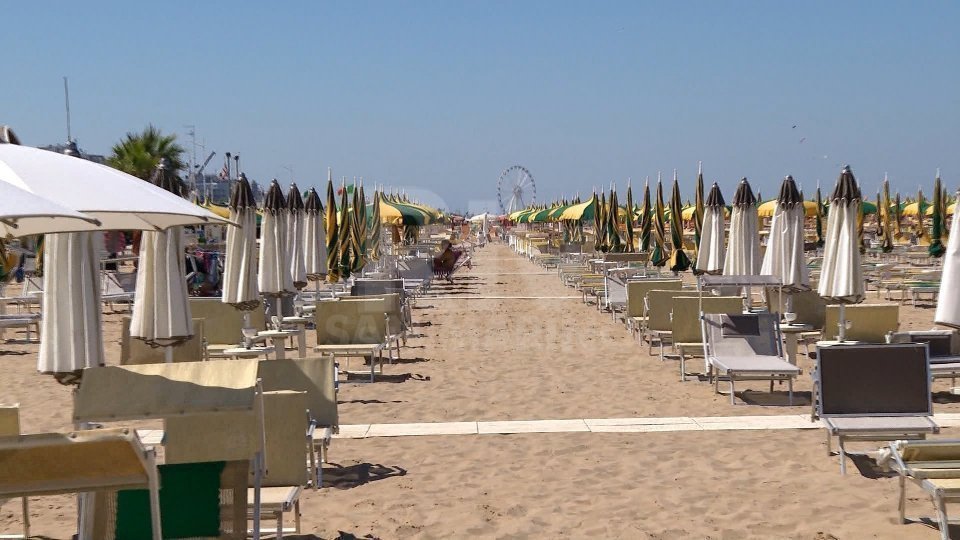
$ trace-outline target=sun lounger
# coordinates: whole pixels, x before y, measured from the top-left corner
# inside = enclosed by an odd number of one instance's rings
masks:
[[[38,342],[40,339],[40,327],[42,316],[38,313],[23,312],[15,314],[0,314],[0,335],[2,335],[2,330],[8,328],[25,328],[26,336],[27,341],[32,341],[31,333],[35,331]]]
[[[43,433],[0,438],[0,498],[22,497],[147,488],[149,492],[152,539],[162,539],[159,498],[159,485],[154,451],[143,446],[135,433],[125,428],[59,433]],[[104,538],[86,530],[86,537]]]
[[[652,290],[647,292],[645,299],[645,326],[642,338],[648,340],[648,354],[652,355],[654,340],[659,345],[659,355],[662,362],[664,358],[664,345],[672,340],[673,327],[672,322],[674,299],[678,297],[699,296],[698,291],[666,290]]]
[[[631,280],[626,283],[626,293],[627,297],[625,317],[626,325],[631,334],[639,339],[645,330],[646,323],[645,308],[645,299],[648,292],[652,290],[680,290],[682,286],[682,280],[676,279],[672,280],[651,279],[647,280]]]
[[[781,345],[777,313],[744,314],[705,314],[703,316],[703,344],[706,359],[712,370],[716,371],[715,390],[719,393],[719,379],[724,376],[729,380],[731,404],[735,403],[735,382],[739,380],[769,380],[771,393],[774,381],[788,381],[788,403],[792,405],[794,379],[799,375],[800,369],[786,360]]]
[[[389,356],[389,362],[392,364],[395,359],[400,359],[400,350],[401,342],[406,342],[407,327],[404,320],[404,311],[398,294],[381,294],[377,295],[354,296],[342,298],[341,301],[369,300],[374,299],[382,301],[382,308],[387,318],[386,325],[386,334],[385,338],[386,346]]]
[[[743,313],[743,298],[739,296],[684,296],[673,299],[671,322],[673,346],[680,358],[680,381],[686,381],[686,358],[695,355],[703,355],[704,351],[703,346],[704,340],[702,332],[701,315],[705,313],[736,314]],[[705,362],[705,369],[707,374],[711,374],[709,362]]]
[[[113,311],[113,304],[118,303],[128,303],[132,310],[135,293],[137,273],[120,273],[112,271],[101,271],[101,301]]]
[[[887,335],[896,332],[899,327],[899,304],[860,304],[845,306],[845,316],[849,327],[846,331],[845,340],[867,343],[885,343]],[[834,340],[838,331],[839,311],[840,305],[828,305],[826,309],[822,340]]]
[[[19,404],[10,406],[4,405],[0,405],[0,438],[7,437],[15,437],[20,435],[19,412]],[[30,538],[30,525],[29,500],[27,496],[22,496],[21,501],[23,535],[5,534],[0,534],[0,538]],[[0,498],[0,506],[5,502],[4,498]]]
[[[893,343],[923,343],[928,346],[931,377],[935,379],[942,378],[950,378],[955,385],[955,378],[960,377],[960,334],[952,330],[931,330],[929,331],[914,331],[900,332],[893,334],[892,339]]]
[[[841,473],[845,473],[846,441],[861,441],[917,440],[940,431],[932,419],[931,385],[927,348],[924,344],[841,345],[817,347],[817,365],[814,375],[814,397],[817,417],[821,419],[827,431],[827,448],[829,454],[833,435],[838,438]]]
[[[244,314],[249,313],[251,327],[255,328],[258,332],[266,330],[266,319],[262,305],[248,312],[241,311],[228,304],[224,304],[219,298],[189,298],[192,317],[204,320],[203,330],[206,343],[207,357],[212,358],[218,358],[225,357],[224,350],[236,347],[244,342],[242,330],[244,326]]]
[[[825,324],[826,312],[826,300],[819,296],[816,291],[812,290],[778,294],[775,288],[768,287],[764,290],[768,304],[768,311],[783,314],[787,312],[787,303],[792,301],[792,311],[797,317],[794,323],[811,326],[812,330],[807,332],[801,332],[799,336],[799,342],[803,344],[809,354],[809,345],[820,339]]]
[[[370,362],[370,383],[375,381],[375,369],[378,362],[382,373],[383,350],[386,346],[387,324],[387,316],[382,299],[358,299],[350,301],[318,301],[315,316],[315,321],[317,340],[316,352],[337,357],[367,357]]]
[[[151,347],[141,340],[132,338],[130,334],[131,317],[122,317],[121,322],[121,352],[120,365],[133,365],[155,363],[164,363],[166,359],[166,352],[164,347]],[[172,362],[191,362],[207,360],[204,333],[204,319],[193,318],[193,337],[182,344],[172,348]]]
[[[902,524],[907,523],[906,512],[906,480],[911,480],[929,495],[936,511],[941,540],[949,540],[949,522],[946,504],[960,502],[960,440],[948,440],[911,441],[905,440],[890,443],[888,452],[892,469],[899,474],[899,494],[898,505],[899,519]]]

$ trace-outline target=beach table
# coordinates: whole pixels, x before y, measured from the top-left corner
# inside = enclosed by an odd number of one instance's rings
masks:
[[[274,352],[274,347],[270,346],[256,346],[251,348],[239,347],[222,350],[222,356],[233,359],[252,359],[262,356],[266,359],[268,355]]]
[[[781,332],[784,336],[784,351],[789,362],[794,365],[797,365],[798,337],[801,333],[812,331],[812,325],[800,324],[782,323],[780,327]]]
[[[297,340],[298,354],[298,358],[306,358],[306,328],[312,319],[305,317],[290,316],[288,317],[283,317],[281,321],[283,325],[288,325],[295,326],[296,330],[294,330]]]
[[[275,359],[285,359],[285,343],[287,339],[295,335],[296,331],[272,330],[268,330],[266,331],[262,331],[257,334],[259,338],[265,338],[270,340],[275,351]]]
[[[906,289],[911,298],[911,305],[915,308],[920,295],[929,295],[933,301],[935,301],[940,291],[940,286],[937,284],[918,284],[914,285],[907,285]]]

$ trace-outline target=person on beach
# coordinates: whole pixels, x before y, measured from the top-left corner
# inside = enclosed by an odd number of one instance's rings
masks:
[[[452,275],[458,255],[453,249],[450,240],[441,240],[440,252],[434,259],[434,270],[435,274],[452,282]]]

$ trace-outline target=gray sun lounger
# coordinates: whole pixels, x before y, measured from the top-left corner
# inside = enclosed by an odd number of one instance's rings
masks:
[[[728,379],[731,404],[735,404],[735,383],[739,380],[758,380],[769,381],[772,393],[774,381],[788,381],[788,403],[793,404],[793,382],[802,370],[786,360],[782,349],[777,314],[765,313],[748,314],[703,314],[702,319],[705,357],[715,375],[715,389],[719,394],[719,378]]]

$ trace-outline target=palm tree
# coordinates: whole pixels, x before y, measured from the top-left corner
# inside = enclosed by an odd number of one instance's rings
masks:
[[[151,124],[146,127],[142,133],[127,133],[122,141],[113,146],[111,155],[108,159],[109,165],[122,171],[145,180],[150,178],[161,158],[168,159],[174,171],[179,171],[186,167],[183,160],[184,148],[176,143],[176,134],[165,135],[157,128]]]

